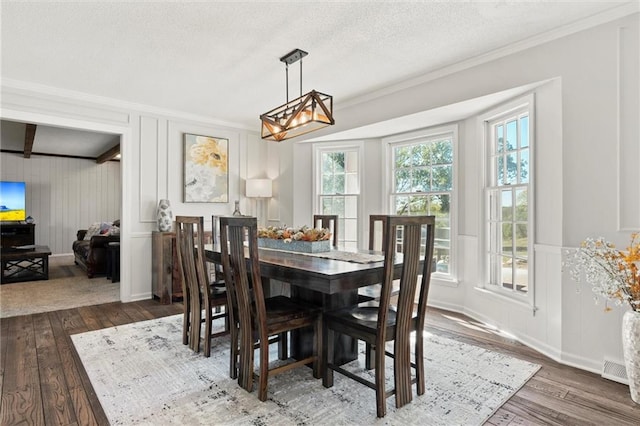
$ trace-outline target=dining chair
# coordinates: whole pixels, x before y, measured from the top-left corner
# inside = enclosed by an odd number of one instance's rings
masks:
[[[322,228],[326,228],[330,229],[332,234],[333,240],[333,245],[336,249],[338,246],[338,234],[339,230],[338,219],[338,215],[321,215],[317,214],[313,216],[313,227],[315,228],[319,226]],[[320,225],[317,224],[320,223]]]
[[[336,371],[375,390],[376,394],[377,417],[384,417],[386,413],[386,398],[395,394],[396,407],[400,408],[412,400],[412,384],[416,383],[418,396],[425,393],[423,333],[425,320],[434,242],[435,216],[388,216],[386,226],[386,236],[395,236],[398,229],[402,225],[402,243],[397,254],[395,247],[395,238],[387,238],[386,243],[381,298],[376,302],[366,302],[354,306],[323,313],[323,346],[322,351],[323,383],[324,387],[332,387],[334,381],[333,372]],[[333,353],[334,337],[336,333],[346,334],[371,345],[375,350],[375,382],[333,363]],[[392,305],[391,298],[395,257],[402,254],[400,289],[397,300]],[[394,389],[387,391],[385,387],[385,356],[393,358]],[[413,364],[411,360],[411,332],[416,332],[413,348],[415,356]],[[414,311],[416,291],[419,295],[417,310]],[[385,343],[393,341],[393,352],[389,350]],[[415,377],[412,378],[411,368],[415,368]]]
[[[225,282],[233,305],[230,311],[239,327],[238,358],[238,382],[247,391],[252,392],[254,378],[258,383],[258,398],[262,401],[266,401],[268,378],[296,367],[313,363],[313,377],[320,378],[319,352],[321,347],[321,308],[299,301],[293,300],[285,296],[264,297],[258,256],[257,233],[257,219],[253,217],[220,217],[221,237],[221,253]],[[269,366],[269,336],[285,337],[285,333],[304,327],[314,327],[315,332],[313,353],[307,357],[272,367]],[[254,373],[254,351],[257,347],[259,352],[258,359],[258,374]]]
[[[192,350],[199,353],[201,336],[201,323],[205,322],[204,335],[204,355],[209,358],[211,351],[211,339],[229,333],[228,322],[227,295],[224,287],[212,286],[208,278],[204,250],[204,236],[203,217],[193,216],[176,216],[176,248],[179,267],[182,279],[183,291],[183,344],[188,344]],[[212,322],[219,318],[225,318],[225,325],[224,330],[214,333],[212,331]],[[218,307],[225,307],[224,312],[220,313],[212,312]],[[204,310],[204,318],[201,317]]]

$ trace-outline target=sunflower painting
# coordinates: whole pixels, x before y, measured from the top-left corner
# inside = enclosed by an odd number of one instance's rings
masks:
[[[228,139],[190,134],[185,134],[184,147],[184,202],[205,202],[228,203]]]

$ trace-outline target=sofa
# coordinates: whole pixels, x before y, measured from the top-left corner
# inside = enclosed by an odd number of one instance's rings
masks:
[[[97,275],[105,275],[107,272],[107,259],[108,255],[107,244],[111,242],[120,242],[119,227],[119,221],[110,222],[94,223],[87,229],[82,229],[77,231],[76,241],[73,242],[72,247],[75,259],[75,263],[85,269],[89,279]]]

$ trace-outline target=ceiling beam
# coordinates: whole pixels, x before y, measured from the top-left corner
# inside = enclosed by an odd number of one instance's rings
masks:
[[[117,144],[117,145],[105,152],[100,155],[96,158],[96,163],[101,164],[103,163],[111,160],[119,154],[120,154],[120,144]]]
[[[25,134],[24,149],[24,158],[30,158],[32,152],[33,146],[36,130],[36,124],[26,124]]]

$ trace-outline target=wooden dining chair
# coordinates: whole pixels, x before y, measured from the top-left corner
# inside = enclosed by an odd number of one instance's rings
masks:
[[[220,217],[221,237],[221,254],[225,279],[233,306],[231,310],[239,327],[238,383],[247,391],[252,392],[254,377],[258,382],[258,398],[262,401],[266,401],[268,377],[284,372],[296,367],[313,363],[313,376],[319,379],[321,370],[319,364],[321,311],[319,307],[314,306],[282,296],[264,298],[258,255],[257,234],[257,221],[255,217]],[[314,327],[315,331],[313,352],[310,356],[274,367],[269,368],[269,336],[278,336],[283,339],[284,333],[305,327]],[[257,347],[258,353],[259,374],[254,374],[254,351]]]
[[[318,227],[330,229],[332,234],[333,240],[333,245],[336,249],[338,246],[338,234],[339,230],[338,219],[338,215],[323,215],[317,214],[313,216],[313,226],[314,228]]]
[[[324,344],[322,354],[323,376],[323,386],[333,387],[333,372],[336,371],[375,390],[376,394],[377,417],[384,417],[386,413],[386,397],[395,394],[396,406],[400,408],[412,400],[411,384],[416,383],[418,396],[425,393],[423,334],[433,255],[435,220],[435,216],[388,216],[386,226],[386,236],[394,236],[399,226],[402,226],[402,269],[399,295],[395,304],[391,304],[394,265],[397,254],[394,246],[396,238],[387,238],[386,244],[381,297],[378,302],[366,302],[359,305],[323,313],[323,340]],[[375,381],[373,382],[333,363],[333,343],[335,333],[345,334],[364,341],[375,348]],[[394,359],[394,389],[387,391],[385,387],[385,359],[386,355]],[[412,331],[416,333],[413,349],[415,353],[414,363],[411,362],[411,335]],[[393,341],[393,352],[387,351],[386,342]],[[415,297],[419,287],[419,296],[417,308],[414,312]],[[412,379],[411,368],[415,368],[415,377]],[[423,276],[418,286],[419,275]]]
[[[204,355],[209,358],[211,351],[211,339],[229,333],[228,322],[227,295],[224,287],[212,286],[208,278],[204,253],[204,238],[203,217],[191,216],[176,216],[176,243],[178,264],[182,279],[183,291],[183,344],[188,344],[192,350],[199,353],[200,347],[201,325],[204,321]],[[225,325],[224,330],[214,333],[212,331],[212,321],[219,318],[225,318]],[[224,313],[213,313],[217,307],[224,307]],[[201,317],[204,310],[204,318]]]

